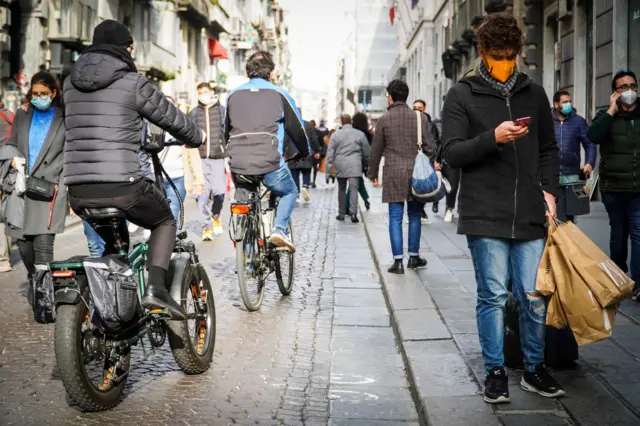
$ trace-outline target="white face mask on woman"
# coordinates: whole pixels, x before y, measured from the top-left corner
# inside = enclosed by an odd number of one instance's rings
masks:
[[[637,98],[637,92],[633,90],[628,90],[620,94],[620,101],[624,104],[628,106],[632,105],[636,102]]]

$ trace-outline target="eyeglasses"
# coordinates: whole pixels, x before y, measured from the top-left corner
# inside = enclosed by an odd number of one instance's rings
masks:
[[[616,87],[617,92],[624,92],[630,90],[637,91],[638,87],[638,85],[636,84],[626,84]]]

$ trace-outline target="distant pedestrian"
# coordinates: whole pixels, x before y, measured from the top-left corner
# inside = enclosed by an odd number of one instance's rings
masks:
[[[444,160],[452,167],[461,169],[459,233],[466,235],[474,265],[477,288],[476,316],[486,375],[484,400],[489,403],[505,403],[510,401],[507,374],[504,365],[504,326],[509,280],[519,305],[520,329],[525,371],[520,384],[523,389],[547,397],[557,397],[566,394],[561,386],[553,379],[544,365],[545,355],[546,309],[545,300],[536,290],[536,274],[545,246],[545,201],[551,216],[555,215],[555,193],[558,183],[558,154],[549,102],[544,89],[516,69],[516,60],[522,49],[522,33],[515,18],[507,14],[489,14],[477,31],[481,62],[449,90],[444,105],[442,119]],[[530,117],[529,124],[512,121],[524,117]]]
[[[601,162],[599,182],[602,199],[610,219],[610,247],[611,259],[625,272],[630,271],[627,263],[629,236],[631,240],[631,251],[630,274],[635,283],[633,300],[640,301],[640,164],[636,159],[640,134],[640,108],[638,108],[638,87],[636,75],[631,71],[620,71],[612,79],[612,93],[608,109],[599,111],[588,130],[587,135],[592,142],[600,145]]]
[[[225,108],[220,104],[218,96],[207,82],[197,85],[198,105],[190,112],[190,116],[201,130],[205,131],[207,135],[206,142],[199,147],[205,181],[204,192],[198,199],[202,220],[202,241],[210,241],[213,235],[220,235],[224,232],[220,218],[225,196],[227,183],[226,160],[228,156],[223,143],[224,137],[223,127],[225,115]]]
[[[406,202],[409,219],[408,248],[409,260],[407,266],[413,270],[427,266],[427,260],[419,256],[421,232],[421,212],[425,205],[411,196],[411,181],[418,148],[418,116],[406,103],[410,89],[402,80],[392,80],[386,89],[389,106],[388,110],[377,122],[372,145],[372,151],[368,174],[374,185],[378,185],[380,161],[384,155],[385,161],[383,177],[382,201],[389,204],[389,231],[394,262],[388,271],[395,274],[404,274],[403,260],[404,252],[402,224]],[[421,117],[422,149],[433,162],[436,148],[427,120]]]
[[[5,145],[11,134],[14,120],[14,113],[7,108],[6,108],[1,95],[0,96],[0,147]],[[4,223],[0,223],[0,272],[8,272],[12,270],[10,259],[11,238],[6,236]],[[4,194],[0,194],[0,199],[4,201]]]
[[[592,174],[597,154],[597,148],[595,144],[591,143],[587,136],[588,125],[583,117],[579,116],[573,107],[571,95],[566,91],[559,91],[554,94],[552,115],[554,122],[555,134],[559,149],[560,167],[560,172],[558,194],[558,218],[562,221],[575,221],[574,216],[566,214],[566,191],[574,191],[571,187],[581,180],[581,172],[586,179]],[[585,164],[581,168],[581,155],[580,148],[581,144],[585,152]]]
[[[371,145],[373,138],[373,136],[369,128],[368,117],[363,113],[357,113],[353,116],[352,123],[354,129],[362,131],[365,135],[369,144]],[[358,192],[364,201],[365,207],[368,211],[370,208],[369,195],[365,185],[364,179],[361,175],[359,179],[358,188]],[[350,207],[350,189],[348,187],[346,197],[347,205],[346,207],[348,211]],[[367,173],[368,165],[363,165],[363,175]]]
[[[304,121],[305,132],[308,136],[312,152],[307,158],[302,158],[298,160],[291,161],[288,165],[299,192],[305,201],[309,201],[310,199],[309,189],[311,186],[311,178],[312,170],[316,161],[320,158],[321,145],[312,123],[308,121]],[[288,136],[286,136],[286,141],[287,149],[295,148],[295,146]],[[302,185],[300,182],[302,179]]]
[[[353,128],[351,116],[344,114],[341,119],[342,128],[334,133],[331,137],[327,155],[327,168],[330,169],[335,164],[336,176],[338,180],[339,213],[336,219],[343,222],[348,213],[353,223],[358,223],[357,211],[358,183],[363,173],[363,165],[368,165],[370,153],[369,143],[364,133]],[[351,191],[350,207],[347,211],[346,196],[347,184]],[[325,181],[329,182],[328,174]]]
[[[323,121],[321,121],[319,126],[317,126],[315,120],[311,120],[310,124],[312,124],[317,141],[319,145],[319,151],[314,155],[313,168],[313,174],[311,184],[311,188],[316,188],[316,181],[318,172],[321,166],[322,161],[326,156],[327,146],[324,142],[324,138],[329,134],[329,130],[325,126]]]

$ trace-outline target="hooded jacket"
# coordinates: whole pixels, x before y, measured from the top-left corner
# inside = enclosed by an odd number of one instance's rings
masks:
[[[486,237],[525,240],[543,238],[545,233],[545,203],[542,190],[555,195],[558,184],[558,151],[548,97],[543,89],[524,74],[520,74],[508,98],[504,97],[475,71],[471,71],[449,90],[445,101],[442,117],[443,160],[451,167],[461,169],[458,233]],[[502,122],[515,120],[522,117],[532,117],[528,134],[512,142],[496,144],[495,130]]]
[[[556,138],[558,144],[560,159],[560,174],[564,175],[579,174],[581,169],[581,164],[580,145],[582,145],[585,151],[585,164],[589,164],[595,166],[597,152],[596,145],[592,143],[587,136],[587,132],[588,126],[584,118],[576,114],[575,110],[568,115],[564,120],[560,120],[557,111],[552,110],[552,114]]]
[[[64,158],[65,184],[69,186],[84,184],[107,183],[131,183],[139,181],[143,176],[139,156],[143,118],[167,131],[178,140],[191,147],[199,147],[202,142],[202,136],[195,123],[175,106],[143,76],[134,71],[123,61],[103,52],[88,52],[81,55],[64,84],[66,139]]]

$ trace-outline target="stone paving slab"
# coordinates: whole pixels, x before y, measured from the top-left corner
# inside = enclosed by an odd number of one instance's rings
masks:
[[[394,311],[393,315],[398,328],[401,340],[406,341],[444,339],[451,339],[451,334],[443,322],[438,313],[435,309],[419,309],[413,310]]]
[[[388,327],[390,324],[389,316],[386,308],[380,307],[336,307],[335,310],[334,325],[351,326],[371,326]]]
[[[475,396],[431,396],[423,399],[422,403],[427,415],[428,424],[432,426],[495,426],[499,425],[498,419],[494,414],[491,406],[485,403],[482,399]]]

